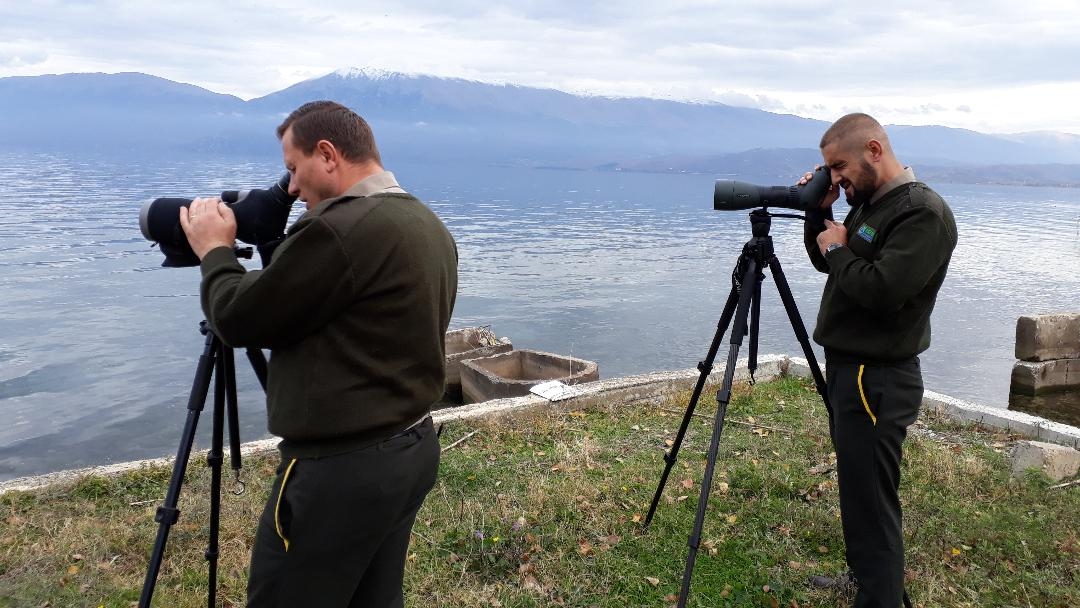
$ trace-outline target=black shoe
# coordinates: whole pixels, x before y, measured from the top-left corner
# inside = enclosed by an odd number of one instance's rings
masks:
[[[856,590],[857,584],[854,578],[850,572],[846,572],[834,577],[822,575],[816,575],[810,576],[808,581],[811,586],[823,589],[829,589],[844,593]]]

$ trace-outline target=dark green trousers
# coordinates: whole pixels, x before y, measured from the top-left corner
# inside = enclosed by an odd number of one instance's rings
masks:
[[[908,427],[916,421],[923,394],[923,386],[918,358],[903,362],[884,364],[866,364],[826,361],[827,394],[832,408],[831,423],[832,440],[836,453],[841,515],[848,565],[855,577],[859,587],[854,606],[858,608],[897,608],[902,605],[904,589],[904,552],[901,505],[898,494],[903,443]]]
[[[430,417],[413,429],[364,449],[330,457],[282,461],[259,524],[252,553],[248,589],[248,608],[304,607],[309,608],[397,608],[403,606],[402,581],[411,528],[423,500],[436,481],[440,450]]]

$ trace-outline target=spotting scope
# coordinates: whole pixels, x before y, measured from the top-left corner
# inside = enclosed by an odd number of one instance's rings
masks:
[[[831,184],[831,175],[828,167],[822,166],[815,170],[810,181],[800,186],[760,186],[746,182],[731,180],[716,180],[714,194],[714,210],[740,210],[764,207],[779,207],[802,211],[817,208]]]

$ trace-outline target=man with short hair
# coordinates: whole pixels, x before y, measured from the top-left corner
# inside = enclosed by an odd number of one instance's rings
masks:
[[[819,145],[833,182],[818,209],[807,211],[805,242],[812,264],[827,276],[813,339],[824,347],[831,436],[836,453],[841,512],[848,564],[858,589],[854,605],[858,608],[897,608],[906,597],[904,586],[904,551],[899,487],[902,446],[908,426],[916,420],[922,399],[923,385],[918,355],[930,345],[930,317],[958,238],[954,217],[946,202],[896,159],[884,128],[867,114],[850,114],[839,119],[824,134]],[[832,206],[842,189],[851,208],[842,224],[833,221]],[[815,576],[812,582],[826,587],[838,581]]]
[[[428,412],[444,391],[444,338],[457,294],[457,254],[455,242],[440,219],[427,207],[400,187],[392,173],[384,170],[370,128],[362,118],[339,103],[320,101],[303,105],[286,118],[277,131],[290,178],[289,192],[306,202],[307,210],[291,227],[263,270],[246,271],[232,251],[237,225],[229,207],[216,198],[196,198],[179,218],[193,250],[201,260],[203,310],[215,334],[227,345],[270,349],[267,401],[269,431],[279,437],[282,460],[256,534],[249,577],[248,606],[402,607],[402,578],[412,523],[436,476],[440,451]]]

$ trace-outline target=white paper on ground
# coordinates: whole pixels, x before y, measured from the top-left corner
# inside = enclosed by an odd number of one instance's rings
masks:
[[[558,401],[579,395],[580,391],[573,387],[565,384],[557,380],[554,380],[538,384],[530,388],[530,392],[540,396],[551,401]]]

